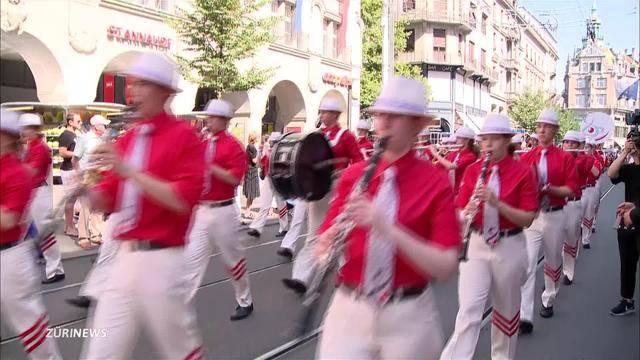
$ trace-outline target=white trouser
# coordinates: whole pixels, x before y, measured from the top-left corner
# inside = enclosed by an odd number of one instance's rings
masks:
[[[596,180],[595,191],[596,189],[595,205],[593,227],[594,229],[596,226],[597,218],[601,200],[600,197],[602,194],[601,182],[600,177]]]
[[[527,253],[525,236],[521,233],[513,236],[501,238],[495,247],[489,247],[480,234],[473,232],[470,239],[468,261],[460,263],[460,270],[458,287],[459,307],[454,331],[441,356],[440,360],[451,360],[472,359],[474,354],[481,328],[482,317],[489,294],[493,305],[491,339],[492,359],[515,359],[520,315],[521,287],[526,280],[527,268]]]
[[[524,231],[526,239],[528,259],[527,281],[522,288],[521,317],[523,320],[532,321],[533,317],[534,297],[535,289],[535,280],[538,256],[541,246],[545,257],[544,264],[544,275],[545,289],[542,295],[542,304],[546,307],[552,306],[559,289],[558,282],[562,273],[562,247],[564,238],[565,220],[564,209],[551,212],[540,212],[529,228]]]
[[[307,219],[308,208],[309,202],[298,200],[295,206],[294,212],[290,228],[286,235],[283,239],[281,243],[281,248],[287,248],[293,252],[294,250],[295,244],[300,237],[305,235],[301,234],[301,230],[304,223]]]
[[[0,302],[1,314],[7,325],[17,333],[29,358],[34,359],[62,359],[55,342],[52,338],[47,337],[48,321],[48,316],[42,302],[38,271],[33,260],[33,241],[27,240],[13,247],[0,251]]]
[[[283,232],[288,230],[289,224],[288,212],[287,209],[286,204],[279,194],[274,191],[270,180],[266,179],[261,182],[259,199],[260,210],[256,218],[250,223],[250,228],[262,233],[264,227],[274,198],[275,196],[275,199],[279,215],[279,232]]]
[[[442,350],[443,338],[439,315],[432,290],[428,288],[422,295],[412,298],[391,302],[381,307],[374,305],[364,298],[358,298],[340,288],[336,290],[324,321],[323,329],[316,355],[317,359],[352,359],[356,360],[375,359],[418,359],[431,360],[436,359]]]
[[[322,224],[328,210],[330,201],[333,196],[333,187],[326,196],[317,201],[308,203],[308,235],[304,244],[294,261],[292,271],[292,278],[301,281],[306,284],[310,282],[316,267],[316,260],[314,252],[317,236],[317,231]]]
[[[85,343],[81,359],[124,359],[131,358],[131,353],[139,333],[144,329],[159,349],[160,359],[173,359],[198,358],[201,354],[201,340],[195,317],[195,311],[187,300],[185,284],[181,275],[184,269],[184,249],[180,247],[140,251],[132,251],[131,241],[121,242],[105,287],[98,300],[94,316],[93,329],[106,332],[106,336],[89,338]]]
[[[598,192],[595,187],[588,187],[583,190],[581,199],[582,211],[582,244],[590,244],[592,232],[592,229],[595,224],[595,214],[597,203],[597,201],[599,198]]]
[[[35,223],[36,229],[40,232],[43,227],[45,221],[53,209],[52,187],[48,185],[44,185],[37,188],[35,192],[34,198],[30,207],[30,215],[33,219]],[[51,278],[57,274],[63,274],[64,272],[61,259],[61,255],[55,234],[53,234],[43,240],[39,245],[40,250],[43,254],[46,263],[45,268],[46,279]]]
[[[79,291],[79,295],[84,296],[88,296],[97,299],[102,291],[108,278],[115,257],[117,253],[120,242],[113,239],[111,234],[112,228],[111,220],[107,219],[102,236],[102,243],[98,250],[98,257],[92,268],[86,278],[84,283]]]
[[[103,214],[93,209],[92,208],[92,204],[87,196],[83,196],[78,199],[81,205],[78,222],[78,237],[81,238],[93,239],[100,238],[103,225]]]
[[[186,282],[188,287],[187,296],[190,301],[194,298],[198,288],[201,284],[211,255],[216,245],[219,250],[224,264],[231,278],[235,293],[236,300],[239,305],[245,307],[252,304],[252,299],[247,268],[245,250],[241,243],[242,234],[240,227],[238,208],[234,205],[212,208],[202,204],[197,208],[185,251],[186,263]]]
[[[581,200],[577,200],[568,202],[564,209],[566,216],[565,241],[563,247],[563,272],[570,280],[574,280],[575,270],[575,264],[577,256],[579,252],[579,243],[581,235],[581,221],[582,217]]]

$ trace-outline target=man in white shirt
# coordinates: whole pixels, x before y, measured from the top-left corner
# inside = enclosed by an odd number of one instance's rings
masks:
[[[77,139],[76,145],[74,151],[73,163],[76,170],[85,171],[91,167],[90,160],[90,155],[93,151],[102,141],[102,137],[106,131],[106,127],[111,122],[100,115],[94,115],[90,120],[91,130],[84,134]],[[102,241],[101,235],[102,223],[102,214],[96,212],[92,210],[90,205],[86,199],[81,199],[81,209],[78,224],[78,245],[86,250],[93,245],[100,245]]]

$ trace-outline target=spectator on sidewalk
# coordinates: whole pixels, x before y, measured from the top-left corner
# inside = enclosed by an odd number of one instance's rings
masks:
[[[87,133],[78,138],[74,152],[74,156],[73,160],[75,169],[85,171],[91,169],[90,155],[97,146],[102,142],[101,137],[106,133],[106,126],[111,122],[100,115],[94,115],[90,120],[91,130]],[[102,214],[93,210],[88,200],[84,197],[80,199],[81,209],[78,224],[78,239],[77,244],[85,250],[93,245],[100,245],[102,242],[101,230],[103,226]]]
[[[248,169],[244,177],[243,186],[243,195],[247,198],[246,213],[243,213],[244,218],[253,219],[251,208],[254,200],[260,196],[258,176],[258,169],[257,165],[258,159],[258,151],[255,145],[258,138],[256,134],[250,134],[248,140],[248,144],[246,147],[246,152],[248,160]]]
[[[640,251],[639,247],[640,229],[636,226],[628,226],[625,222],[625,211],[621,211],[619,206],[618,213],[621,218],[621,222],[617,234],[620,259],[620,291],[621,299],[618,305],[611,309],[610,314],[615,316],[619,316],[629,314],[635,311],[634,296],[636,280],[636,274]],[[637,204],[640,200],[640,154],[633,141],[629,140],[625,143],[624,149],[621,154],[611,165],[607,173],[613,183],[616,184],[624,182],[625,186],[625,202]],[[632,164],[629,158],[634,159]]]
[[[79,131],[82,121],[79,114],[69,113],[66,118],[66,128],[60,135],[58,140],[59,146],[59,155],[64,159],[60,166],[60,174],[63,187],[65,194],[71,191],[75,185],[76,180],[74,174],[72,160],[76,142],[76,131]],[[73,220],[74,208],[76,198],[68,200],[65,206],[64,219],[65,217],[65,234],[69,236],[76,237],[79,235]]]

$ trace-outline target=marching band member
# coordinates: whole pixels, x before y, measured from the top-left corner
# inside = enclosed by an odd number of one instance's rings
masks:
[[[480,134],[483,153],[491,153],[491,159],[488,165],[484,188],[475,189],[484,162],[479,161],[467,167],[455,205],[463,210],[462,214],[477,211],[469,244],[468,261],[461,262],[458,287],[459,308],[454,332],[441,356],[442,360],[473,359],[487,300],[490,294],[492,305],[491,355],[493,359],[515,359],[520,313],[521,287],[526,279],[527,265],[527,252],[523,228],[529,226],[535,217],[538,206],[537,182],[531,169],[526,165],[515,160],[509,153],[511,138],[514,133],[510,126],[510,119],[504,115],[492,114],[487,116]],[[480,203],[473,200],[476,196]]]
[[[2,305],[2,317],[6,322],[18,335],[27,355],[31,359],[62,359],[53,339],[48,337],[48,316],[39,293],[38,270],[33,260],[33,242],[27,232],[28,205],[34,191],[32,172],[20,162],[17,155],[19,147],[20,129],[18,117],[15,112],[7,112],[3,110],[1,114],[0,129],[0,275],[0,297]]]
[[[231,104],[222,100],[211,100],[204,111],[212,137],[205,142],[205,186],[191,228],[185,253],[187,261],[187,281],[189,288],[189,300],[193,299],[201,283],[214,247],[220,249],[223,261],[231,277],[237,303],[235,313],[230,317],[232,321],[243,319],[249,316],[253,310],[253,304],[250,288],[244,247],[241,243],[241,233],[238,209],[234,204],[236,189],[240,184],[247,168],[247,156],[240,142],[228,132],[229,124],[234,115]]]
[[[308,213],[308,207],[309,203],[301,200],[297,200],[293,211],[293,215],[290,228],[287,232],[282,241],[280,247],[277,251],[277,254],[288,259],[290,261],[292,260],[295,249],[295,244],[301,236],[302,225],[309,219],[307,217]]]
[[[418,156],[428,161],[432,160],[431,152],[428,148],[429,145],[431,145],[430,138],[430,131],[428,127],[422,129],[418,135],[418,145],[419,149],[417,151]]]
[[[336,99],[328,97],[323,100],[319,107],[319,119],[321,123],[320,131],[324,134],[330,145],[335,158],[344,160],[334,164],[334,178],[337,178],[340,173],[351,164],[359,162],[364,159],[358,147],[356,137],[347,129],[340,128],[339,118],[343,110],[341,103]],[[330,199],[334,196],[331,190],[323,199],[308,203],[308,234],[305,243],[294,261],[291,278],[286,278],[282,280],[285,286],[299,294],[305,294],[308,283],[315,270],[315,259],[313,255],[316,239],[316,233],[326,216]]]
[[[367,136],[369,131],[371,127],[368,121],[363,119],[358,122],[357,127],[357,144],[365,159],[368,158],[367,152],[373,150],[373,143],[369,140]]]
[[[596,197],[596,201],[593,221],[592,232],[595,233],[596,231],[596,226],[601,199],[600,199],[602,190],[601,185],[600,176],[598,176],[595,183]],[[597,161],[596,163],[599,164],[601,174],[607,171],[609,164],[602,150],[602,144],[597,144],[594,156]]]
[[[260,237],[263,229],[266,223],[267,217],[271,208],[274,196],[279,216],[279,231],[276,237],[284,237],[289,229],[289,221],[287,205],[277,192],[275,192],[271,183],[266,177],[268,175],[269,163],[269,159],[273,145],[281,139],[282,135],[280,132],[272,132],[269,136],[267,142],[263,148],[261,156],[261,160],[262,173],[264,177],[260,187],[260,209],[258,214],[250,224],[248,234],[256,238]]]
[[[571,154],[576,169],[577,181],[580,186],[580,190],[575,192],[575,194],[567,199],[567,203],[564,209],[566,216],[565,238],[563,248],[563,282],[566,286],[572,284],[575,273],[575,264],[578,253],[582,219],[582,204],[581,206],[582,190],[586,182],[587,174],[593,163],[593,159],[586,155],[577,151],[581,149],[584,141],[584,137],[580,132],[569,130],[565,135],[563,139],[563,150],[574,150],[568,153]]]
[[[604,164],[600,162],[599,158],[594,153],[596,144],[591,138],[587,138],[585,146],[588,155],[592,161],[589,163],[593,165],[588,170],[586,174],[586,182],[582,189],[582,196],[581,200],[582,206],[582,234],[581,241],[584,249],[590,249],[590,243],[592,234],[592,230],[595,224],[595,214],[599,199],[599,192],[596,185],[597,181],[601,174],[604,168]]]
[[[443,341],[438,312],[430,282],[447,279],[455,270],[460,237],[453,201],[453,195],[445,175],[428,162],[418,158],[412,148],[417,134],[435,116],[428,113],[422,84],[416,80],[394,77],[384,86],[380,95],[372,107],[367,110],[373,114],[376,133],[388,139],[386,150],[365,193],[355,198],[349,196],[362,175],[366,164],[362,162],[347,169],[340,178],[327,217],[318,233],[320,237],[315,250],[319,259],[326,252],[339,229],[332,222],[343,211],[356,226],[346,239],[345,262],[339,271],[336,290],[326,315],[317,354],[318,359],[436,359],[440,353]]]
[[[52,160],[51,150],[43,140],[42,127],[42,119],[39,114],[31,113],[21,114],[19,119],[23,137],[27,140],[27,146],[23,161],[34,180],[33,184],[35,188],[34,197],[30,207],[30,215],[34,220],[37,231],[41,229],[46,218],[51,212],[53,208],[53,197],[52,186],[47,181],[50,175]],[[38,246],[44,257],[46,263],[45,272],[46,279],[42,280],[43,285],[65,280],[65,275],[62,263],[61,253],[54,233],[41,242]]]
[[[544,319],[553,316],[553,304],[559,288],[558,282],[562,273],[562,247],[564,236],[564,230],[566,217],[563,210],[567,198],[573,196],[578,190],[576,170],[570,155],[553,145],[553,140],[559,128],[557,113],[551,109],[545,109],[539,115],[537,122],[537,133],[540,145],[521,156],[520,160],[536,169],[539,183],[540,212],[530,227],[524,231],[526,239],[529,263],[527,281],[522,289],[521,320],[520,328],[522,333],[530,333],[533,329],[533,312],[535,279],[538,256],[541,246],[545,256],[544,273],[545,289],[542,295],[542,307],[540,314]]]
[[[469,128],[465,126],[461,126],[455,133],[455,143],[463,147],[457,152],[450,152],[445,158],[439,154],[435,145],[431,145],[430,148],[431,152],[438,163],[438,165],[443,167],[449,171],[449,175],[455,194],[457,194],[465,169],[477,160],[478,154],[474,144],[475,133]]]
[[[520,158],[519,152],[522,150],[522,146],[523,136],[521,133],[517,133],[511,138],[511,142],[509,145],[509,155],[513,157],[514,159],[519,160]]]
[[[159,350],[160,357],[175,359],[202,359],[201,341],[192,304],[187,299],[183,278],[185,262],[184,247],[192,212],[203,190],[204,166],[202,146],[194,129],[187,122],[167,113],[168,102],[175,93],[181,91],[176,87],[177,73],[170,61],[161,55],[146,53],[141,55],[126,73],[134,79],[132,86],[133,100],[140,115],[135,127],[123,135],[114,145],[107,143],[99,145],[94,151],[95,165],[112,168],[89,193],[95,207],[110,213],[113,241],[119,241],[119,247],[103,291],[98,299],[93,322],[94,329],[103,329],[109,336],[89,338],[85,344],[81,359],[128,359],[141,327],[145,327]]]
[[[532,149],[538,146],[539,144],[539,139],[537,134],[535,133],[529,135],[529,140],[527,146],[530,149]]]

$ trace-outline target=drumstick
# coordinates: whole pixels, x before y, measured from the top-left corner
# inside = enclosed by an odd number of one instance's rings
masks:
[[[336,164],[348,162],[351,160],[348,158],[343,157],[339,158],[334,158],[322,161],[319,162],[313,165],[313,170],[318,170],[326,168],[334,165],[335,164]]]

